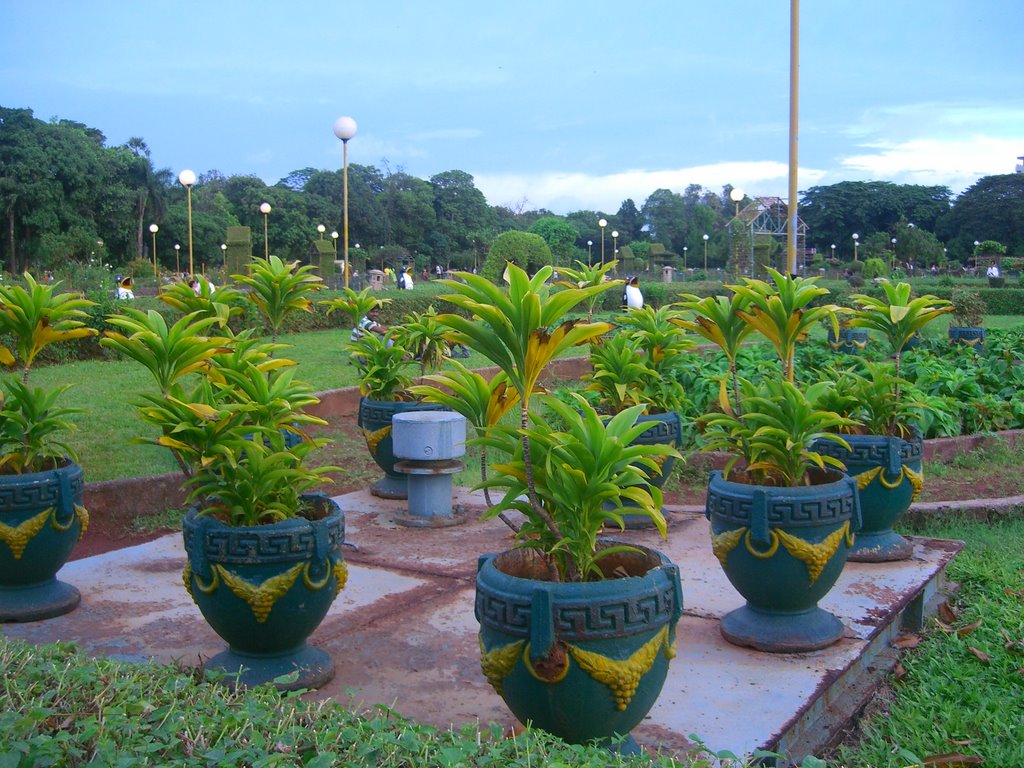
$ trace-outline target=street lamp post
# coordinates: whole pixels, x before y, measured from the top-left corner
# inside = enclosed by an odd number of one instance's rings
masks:
[[[705,233],[702,237],[704,244],[704,264],[705,280],[707,276],[706,274],[708,269],[707,258],[707,249],[708,245],[709,235]]]
[[[588,264],[592,264],[592,247],[593,243],[592,239],[587,241],[588,249]]]
[[[859,234],[855,232],[852,236],[854,243],[854,262],[858,261],[858,256]]]
[[[344,287],[349,288],[349,238],[348,205],[347,160],[347,142],[357,134],[357,122],[350,117],[343,116],[336,119],[333,126],[333,130],[337,138],[343,142],[343,219]]]
[[[606,219],[600,218],[598,223],[601,230],[601,265],[603,266],[605,262],[605,228],[607,225]]]
[[[835,252],[836,246],[833,242],[830,247],[831,247],[831,257],[833,264],[835,260]]]
[[[159,229],[158,224],[152,223],[149,227],[152,237],[153,262],[154,278],[158,280],[157,252],[156,247],[156,234]]]
[[[337,241],[340,234],[336,231],[332,231],[331,236],[333,243],[335,258],[337,257]]]
[[[974,272],[976,273],[978,269],[978,257],[979,255],[978,250],[980,245],[980,241],[976,240],[974,242]]]
[[[181,245],[176,243],[174,247],[176,258],[176,278],[180,279],[181,272],[180,263],[180,251]]]
[[[735,204],[735,214],[738,218],[739,210],[739,206],[745,195],[743,191],[737,188],[733,188],[730,192],[730,198]]]
[[[193,250],[192,218],[191,197],[191,189],[196,180],[196,175],[192,170],[186,169],[179,174],[179,182],[187,189],[188,230],[189,238],[189,275],[194,274]]]
[[[226,257],[227,245],[223,242],[220,247],[222,251],[223,262],[223,266],[222,268],[226,279],[227,268],[226,263]]]
[[[269,261],[269,251],[268,228],[268,218],[272,208],[270,204],[265,202],[260,205],[259,210],[264,215],[265,233],[264,239],[265,241],[265,259]]]
[[[687,269],[687,258],[688,246],[684,246],[683,249],[684,273]]]
[[[613,241],[613,259],[617,259],[618,250],[617,247],[617,239],[619,235],[618,230],[613,230],[611,234]]]
[[[317,225],[317,230],[320,236],[320,240],[323,240],[326,229],[325,225],[321,224]]]
[[[897,238],[891,238],[892,252],[891,257],[890,272],[895,269],[896,259],[896,250]]]

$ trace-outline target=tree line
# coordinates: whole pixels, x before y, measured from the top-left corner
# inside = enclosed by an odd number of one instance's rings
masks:
[[[350,257],[357,268],[412,260],[418,269],[434,267],[468,269],[481,263],[495,238],[505,231],[527,231],[543,237],[558,264],[614,258],[616,248],[642,266],[655,256],[677,266],[687,252],[690,266],[702,266],[706,235],[708,267],[726,267],[731,249],[729,224],[735,212],[728,185],[719,194],[692,183],[681,192],[655,189],[640,206],[626,198],[616,212],[581,210],[562,215],[520,204],[489,204],[468,172],[450,169],[424,181],[384,162],[382,168],[350,163],[348,173]],[[171,170],[154,168],[146,141],[137,137],[111,147],[101,131],[70,119],[38,120],[30,109],[0,108],[0,203],[5,231],[0,243],[0,260],[6,272],[57,270],[68,261],[108,263],[112,268],[138,268],[153,261],[151,224],[157,225],[155,258],[163,271],[181,270],[188,253],[187,193]],[[1010,255],[1024,255],[1024,173],[984,177],[955,200],[948,187],[893,184],[889,182],[849,182],[810,188],[802,193],[799,214],[808,227],[807,250],[845,261],[854,256],[852,233],[857,232],[860,259],[888,254],[920,264],[969,261],[975,240],[995,240],[1007,245]],[[191,191],[193,249],[197,268],[219,269],[228,226],[251,228],[254,253],[263,253],[265,226],[270,252],[290,260],[307,260],[315,240],[343,230],[343,171],[302,168],[270,186],[254,175],[225,176],[214,169],[200,174]],[[260,204],[270,203],[271,213],[264,219]]]

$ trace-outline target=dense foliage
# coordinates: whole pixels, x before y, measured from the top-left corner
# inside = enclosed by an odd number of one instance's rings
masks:
[[[664,264],[702,268],[726,268],[735,248],[730,184],[717,193],[692,183],[681,192],[656,189],[639,206],[631,199],[623,200],[617,212],[575,211],[562,216],[516,204],[488,203],[467,172],[451,169],[424,180],[394,169],[350,163],[348,167],[350,258],[355,270],[410,263],[418,274],[425,268],[480,269],[496,237],[507,231],[528,231],[543,238],[557,264],[615,258],[618,247],[624,271],[658,270]],[[146,142],[138,136],[112,148],[101,131],[70,119],[38,120],[29,109],[0,107],[0,202],[6,235],[0,242],[0,260],[6,273],[65,271],[72,265],[111,264],[116,271],[149,275],[155,247],[157,266],[167,273],[189,268],[189,235],[186,193],[173,170],[154,168]],[[953,260],[969,264],[975,240],[994,240],[1006,245],[1010,258],[1024,252],[1019,223],[1024,202],[1024,174],[984,177],[954,202],[949,188],[874,182],[848,182],[806,190],[800,204],[800,216],[809,227],[807,245],[816,269],[828,254],[848,262],[853,256],[852,232],[859,233],[861,256],[925,267]],[[343,170],[297,169],[271,186],[253,175],[227,177],[214,169],[202,171],[192,189],[192,231],[195,272],[223,267],[228,227],[249,227],[253,253],[269,251],[287,260],[309,260],[321,223],[328,232],[342,230]],[[778,258],[781,249],[756,243],[771,258]],[[272,207],[266,219],[258,209],[265,201]]]

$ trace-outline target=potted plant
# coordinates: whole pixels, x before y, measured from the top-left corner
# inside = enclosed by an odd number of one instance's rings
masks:
[[[88,526],[88,513],[82,504],[83,474],[72,448],[61,439],[61,433],[75,428],[69,417],[78,411],[58,406],[57,400],[69,385],[48,389],[30,386],[29,371],[38,354],[50,344],[96,335],[83,321],[92,302],[72,293],[55,293],[56,285],[38,284],[29,273],[24,274],[25,286],[0,283],[0,363],[19,369],[20,375],[5,377],[0,392],[0,621],[33,621],[61,615],[75,609],[82,596],[76,588],[55,578]]]
[[[827,343],[833,352],[855,355],[862,353],[866,347],[869,340],[868,330],[852,325],[850,317],[844,315],[839,318],[838,334],[835,333],[831,327],[827,329]]]
[[[614,414],[636,403],[643,407],[639,420],[648,427],[636,440],[641,444],[665,444],[679,448],[682,443],[683,429],[681,413],[688,408],[687,394],[676,371],[694,345],[690,339],[679,333],[673,322],[681,316],[680,310],[669,306],[654,308],[648,306],[631,310],[618,319],[619,328],[614,332],[594,340],[590,347],[591,372],[582,377],[586,384],[584,391],[597,394],[597,408],[604,414]],[[660,489],[673,470],[675,460],[672,456],[665,458],[661,473],[651,480]],[[648,527],[651,519],[644,515],[626,515],[626,527]]]
[[[974,348],[979,352],[984,348],[985,336],[985,330],[982,326],[985,309],[985,303],[978,291],[967,287],[958,287],[953,290],[951,295],[952,311],[952,319],[948,331],[949,338],[952,343]]]
[[[849,318],[850,326],[876,332],[892,356],[891,360],[863,364],[865,375],[852,371],[828,370],[824,376],[834,384],[820,404],[858,422],[843,429],[846,446],[830,441],[821,442],[816,449],[841,461],[857,480],[861,498],[862,526],[847,559],[864,562],[879,562],[908,559],[912,553],[912,545],[892,528],[919,495],[924,481],[922,469],[923,443],[921,432],[916,427],[918,403],[906,398],[906,383],[901,377],[902,354],[908,343],[936,318],[954,310],[950,303],[929,294],[912,298],[911,285],[883,283],[883,298],[860,294],[850,296],[855,308]]]
[[[271,682],[283,689],[314,688],[332,679],[334,662],[325,652],[305,644],[346,582],[347,570],[341,554],[345,516],[334,501],[311,490],[337,467],[307,467],[308,454],[325,443],[306,434],[305,427],[326,423],[304,411],[317,401],[308,384],[294,379],[294,362],[274,355],[282,346],[254,339],[249,331],[232,334],[221,308],[184,315],[170,326],[157,311],[128,310],[107,320],[119,330],[107,332],[101,343],[144,365],[153,375],[159,393],[143,395],[138,410],[144,422],[157,428],[157,436],[137,439],[170,448],[184,472],[191,506],[182,524],[187,561],[183,577],[185,586],[210,626],[228,643],[228,648],[205,662],[205,669],[227,673],[244,686]]]
[[[382,308],[388,301],[374,297],[370,288],[357,292],[346,288],[343,296],[324,301],[329,313],[342,310],[352,322],[353,334],[344,346],[357,369],[361,396],[358,415],[358,421],[371,456],[385,474],[369,488],[373,495],[389,499],[406,499],[408,478],[395,470],[396,460],[393,453],[392,422],[394,415],[411,411],[440,409],[438,405],[422,402],[411,390],[414,380],[413,371],[419,358],[421,373],[447,359],[448,346],[442,337],[443,330],[433,315],[409,317],[406,323],[388,328],[382,334],[360,328],[360,322],[375,309]]]
[[[649,485],[662,457],[676,455],[673,447],[632,445],[645,426],[635,423],[643,406],[631,406],[605,422],[581,397],[571,406],[548,396],[538,397],[538,380],[548,362],[570,347],[593,340],[610,329],[610,324],[568,320],[566,314],[612,284],[557,290],[547,284],[553,268],[543,266],[532,278],[511,263],[506,272],[507,292],[477,274],[457,273],[458,280],[442,280],[453,292],[442,297],[471,315],[441,314],[438,319],[449,328],[448,338],[483,355],[500,369],[490,385],[460,374],[446,377],[471,393],[477,422],[495,419],[513,404],[519,404],[519,424],[487,423],[476,440],[494,457],[483,488],[505,490],[504,497],[489,508],[486,515],[521,514],[514,549],[481,557],[477,578],[476,613],[479,623],[483,673],[518,718],[573,742],[624,736],[642,719],[660,692],[674,648],[675,627],[683,604],[677,569],[656,551],[602,540],[600,536],[608,518],[619,519],[629,499],[631,512],[649,515],[665,533],[660,490]],[[530,408],[541,403],[559,417],[557,429]],[[571,616],[609,617],[607,622],[570,620]],[[629,609],[644,604],[651,610]]]
[[[808,393],[796,386],[794,364],[796,343],[806,337],[811,326],[825,318],[836,324],[837,305],[813,303],[829,293],[812,278],[789,277],[769,268],[772,282],[745,278],[742,285],[728,285],[735,296],[684,302],[695,314],[694,326],[707,338],[720,345],[730,359],[730,376],[721,382],[720,411],[702,417],[702,450],[725,451],[730,457],[724,470],[711,472],[705,512],[711,523],[712,547],[729,580],[747,602],[721,618],[720,631],[732,643],[772,652],[800,652],[820,649],[838,640],[844,632],[841,620],[816,605],[839,577],[859,522],[857,485],[841,471],[841,463],[812,448],[816,438],[842,442],[831,430],[851,420],[813,406],[814,399],[827,384],[814,385]],[[781,377],[755,385],[741,379],[734,363],[743,332],[741,322],[773,345],[782,365]]]

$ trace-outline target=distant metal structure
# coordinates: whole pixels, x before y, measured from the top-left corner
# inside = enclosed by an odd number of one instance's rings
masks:
[[[779,197],[758,197],[739,211],[738,215],[729,222],[731,265],[736,274],[757,277],[770,262],[777,251],[774,247],[775,241],[781,241],[784,262],[789,220],[787,203]],[[797,216],[796,246],[798,259],[798,267],[801,271],[805,268],[807,225]],[[786,268],[786,263],[774,263],[774,267],[783,272]],[[756,257],[761,250],[767,251],[760,260]]]

